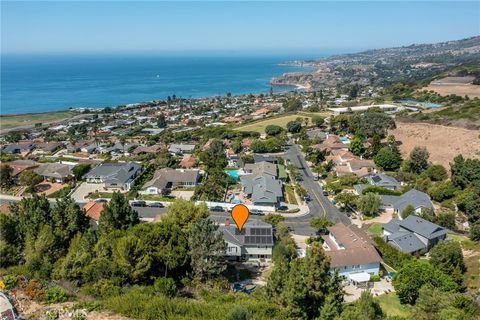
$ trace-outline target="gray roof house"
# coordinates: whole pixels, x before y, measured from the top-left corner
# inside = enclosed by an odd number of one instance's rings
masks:
[[[254,162],[256,163],[266,161],[264,162],[269,162],[274,164],[276,163],[276,159],[274,156],[258,154],[253,154]]]
[[[428,208],[433,209],[433,205],[429,197],[426,193],[419,191],[415,189],[412,189],[400,196],[380,195],[383,204],[382,206],[384,210],[393,209],[394,212],[398,214],[402,212],[408,205],[412,205],[417,213],[421,213],[422,208]]]
[[[131,186],[133,186],[135,178],[140,174],[142,168],[141,165],[134,162],[127,162],[125,163],[103,163],[92,170],[84,176],[87,182],[94,183],[103,183],[106,189],[113,189],[130,190]]]
[[[370,186],[374,186],[381,187],[392,190],[398,190],[401,186],[401,184],[394,178],[384,174],[378,173],[379,174],[368,175],[364,178],[366,178],[368,182],[368,184],[364,184],[354,185],[354,188],[357,193],[357,194],[361,195],[364,189]]]
[[[2,153],[11,154],[17,154],[25,152],[29,152],[33,150],[35,148],[35,144],[33,143],[20,143],[18,144],[11,144],[6,146],[2,149]]]
[[[175,155],[178,154],[189,154],[193,153],[194,149],[195,149],[196,145],[190,144],[171,144],[168,150],[170,153]]]
[[[163,168],[156,171],[153,178],[145,184],[141,193],[146,194],[161,194],[166,192],[175,187],[195,187],[200,179],[200,171],[195,169],[196,170],[179,169]]]
[[[74,165],[71,165],[59,163],[49,163],[47,164],[43,164],[38,167],[34,171],[45,179],[53,179],[57,182],[64,182],[65,180],[73,175],[72,168],[73,170]]]
[[[224,241],[227,243],[226,258],[230,260],[243,261],[251,260],[260,261],[267,261],[272,259],[272,249],[274,245],[273,233],[273,229],[272,225],[257,220],[246,223],[241,232],[237,229],[236,225],[232,223],[231,224],[228,218],[222,226],[221,224],[219,229],[223,231]]]
[[[250,174],[254,177],[257,177],[263,175],[268,175],[276,178],[278,174],[277,169],[277,165],[269,162],[263,161],[256,163],[249,163],[245,164],[243,168],[245,172]]]
[[[243,191],[251,200],[253,204],[258,205],[275,206],[279,204],[279,202],[283,200],[282,182],[271,176],[266,174],[259,176],[248,175],[241,177],[242,187],[243,185]]]
[[[444,240],[448,231],[447,229],[415,215],[410,215],[404,220],[393,219],[382,226],[384,239],[389,244],[401,251],[406,253],[419,255],[427,252],[436,244],[440,241]]]

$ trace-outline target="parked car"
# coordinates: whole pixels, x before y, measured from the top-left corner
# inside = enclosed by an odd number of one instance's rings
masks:
[[[299,175],[295,177],[295,181],[298,182],[303,181],[303,180],[302,176]]]
[[[313,179],[314,181],[318,181],[319,179],[319,177],[318,176],[314,176]]]
[[[215,212],[225,212],[225,209],[223,207],[219,206],[215,206],[211,208],[210,211]]]
[[[136,200],[138,201],[133,201],[131,204],[132,207],[146,207],[146,202],[141,200]]]
[[[327,191],[323,191],[323,194],[324,196],[328,196],[329,194]]]
[[[311,201],[311,199],[310,195],[306,194],[308,195],[304,196],[304,201],[307,202]]]
[[[263,211],[257,209],[253,209],[249,211],[251,213],[249,214],[256,215],[263,215]]]
[[[107,203],[108,201],[108,200],[103,198],[102,198],[95,199],[95,202],[100,203]]]
[[[288,210],[288,206],[282,205],[278,207],[277,210],[280,211],[284,211]]]
[[[158,202],[154,202],[150,204],[149,207],[152,207],[163,208],[164,206],[162,203]]]

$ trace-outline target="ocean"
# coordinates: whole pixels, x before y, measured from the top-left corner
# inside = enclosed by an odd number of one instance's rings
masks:
[[[193,98],[231,94],[267,93],[270,89],[269,81],[273,77],[291,71],[302,70],[298,67],[278,65],[288,60],[308,58],[303,56],[215,57],[171,57],[147,55],[128,56],[112,55],[94,55],[73,56],[1,56],[1,96],[0,115],[64,110],[79,107],[99,107],[114,106],[166,98],[173,95],[186,98]],[[288,87],[275,87],[273,91],[284,91],[293,89]]]

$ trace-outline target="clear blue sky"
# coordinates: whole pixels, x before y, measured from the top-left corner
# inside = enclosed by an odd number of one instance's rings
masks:
[[[406,45],[413,43],[426,43],[457,39],[480,34],[480,2],[334,2],[141,2],[17,2],[1,1],[1,35],[2,53],[68,53],[151,52],[165,53],[182,52],[285,53],[317,53],[329,51],[343,51]]]

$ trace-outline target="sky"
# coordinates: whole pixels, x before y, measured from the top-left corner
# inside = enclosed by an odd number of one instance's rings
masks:
[[[1,54],[124,53],[128,52],[165,53],[228,53],[232,54],[273,53],[283,54],[357,51],[365,49],[408,45],[414,43],[430,43],[464,38],[480,34],[480,2],[443,1],[413,2],[374,1],[336,2],[236,2],[232,1],[200,2],[171,2],[105,1],[101,2],[87,1],[80,2],[6,1],[1,0]]]

